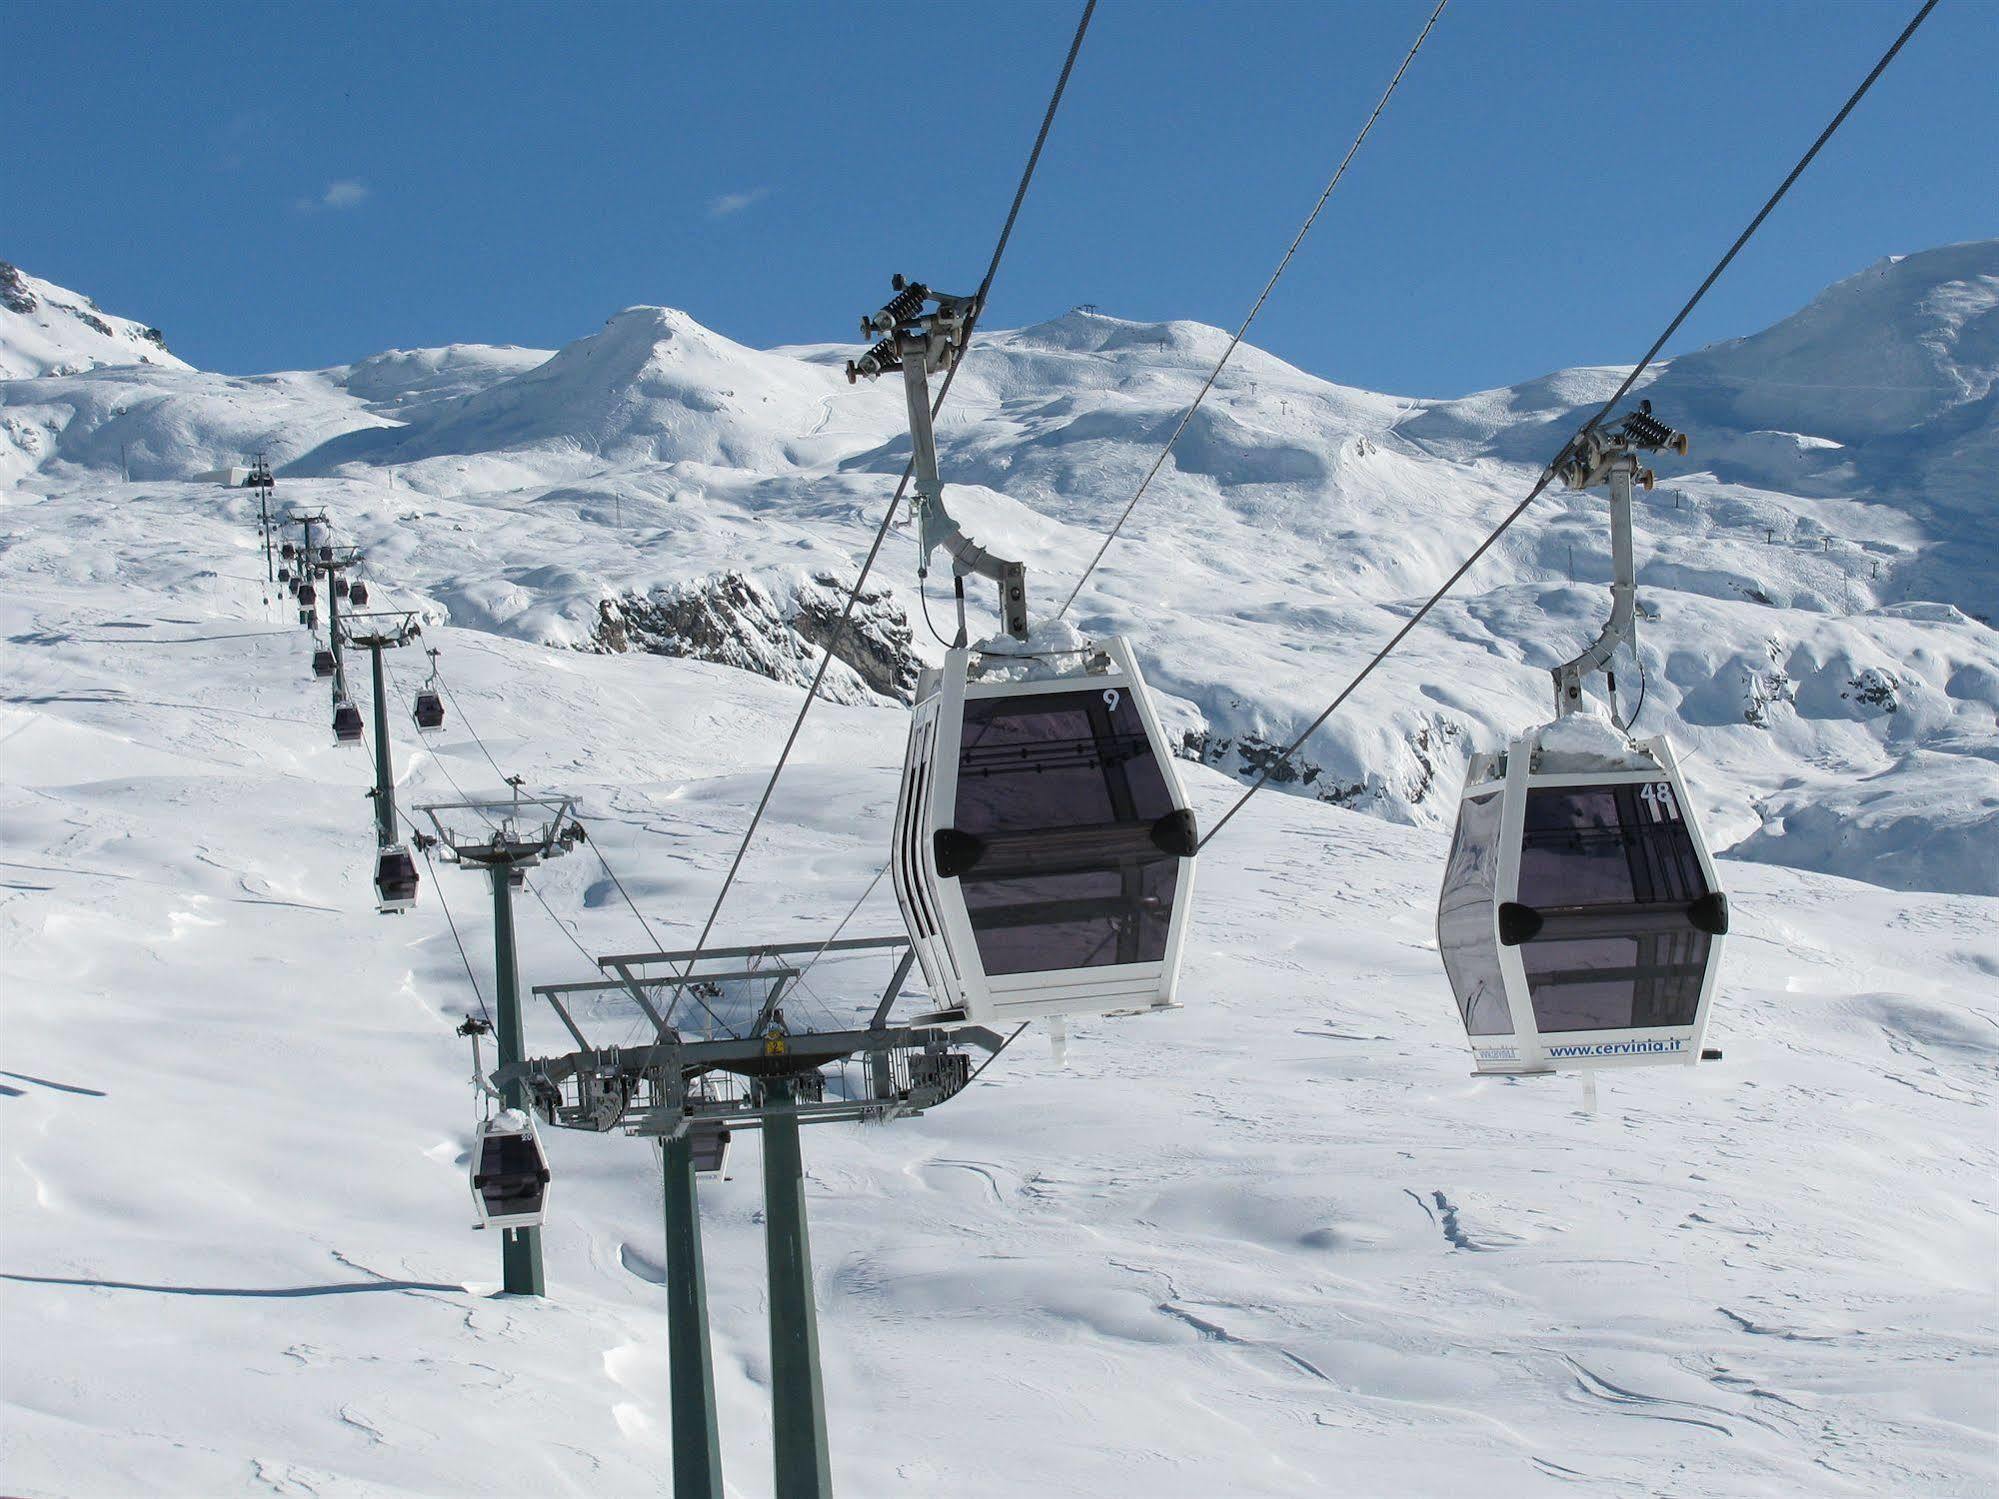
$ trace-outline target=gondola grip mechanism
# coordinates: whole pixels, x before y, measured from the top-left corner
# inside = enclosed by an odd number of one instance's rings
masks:
[[[977,299],[945,294],[897,276],[894,281],[897,296],[876,313],[862,319],[863,336],[883,335],[877,343],[846,368],[850,382],[902,369],[912,440],[912,464],[916,495],[912,505],[919,524],[919,576],[926,575],[930,553],[941,547],[949,554],[955,575],[978,574],[998,584],[1003,628],[1012,637],[1025,640],[1028,626],[1024,563],[996,556],[967,536],[945,508],[937,458],[928,376],[952,369],[963,354],[965,329]],[[964,645],[966,633],[961,616],[957,645]],[[921,310],[929,302],[937,304],[934,313]]]
[[[1655,476],[1639,464],[1637,454],[1667,450],[1684,455],[1689,449],[1689,439],[1654,416],[1648,399],[1609,430],[1588,428],[1571,441],[1554,463],[1554,472],[1568,488],[1585,489],[1606,485],[1610,492],[1613,574],[1611,615],[1596,639],[1583,652],[1552,670],[1558,717],[1581,708],[1583,684],[1589,676],[1606,669],[1619,647],[1629,645],[1636,651],[1635,564],[1631,507],[1634,481],[1650,489]]]

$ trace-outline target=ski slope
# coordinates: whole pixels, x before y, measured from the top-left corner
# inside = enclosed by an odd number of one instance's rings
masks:
[[[1514,644],[1521,623],[1552,609],[1580,635],[1601,601],[1553,559],[1600,530],[1579,506],[1539,520],[1320,754],[1328,770],[1399,785],[1415,702],[1455,716],[1424,797],[1260,796],[1205,855],[1179,1013],[1076,1026],[1064,1069],[1031,1031],[960,1098],[922,1119],[808,1131],[806,1157],[836,1487],[845,1495],[1987,1494],[1999,1481],[1995,1068],[1999,1043],[1999,903],[1989,894],[1993,632],[1981,623],[1974,513],[1943,484],[1903,503],[1755,486],[1737,469],[1674,477],[1700,509],[1647,511],[1656,727],[1696,747],[1695,782],[1749,857],[1723,859],[1735,916],[1706,1067],[1612,1074],[1591,1116],[1574,1080],[1474,1081],[1430,929],[1462,736],[1532,722],[1560,643]],[[372,914],[367,752],[334,747],[306,639],[264,586],[253,499],[186,476],[267,446],[287,505],[324,505],[369,553],[377,604],[422,609],[454,693],[445,730],[425,740],[394,718],[403,804],[496,790],[500,770],[570,793],[650,925],[643,930],[586,847],[536,873],[519,909],[528,981],[594,978],[584,954],[691,941],[800,698],[791,682],[694,658],[587,650],[601,598],[743,566],[777,594],[851,562],[896,466],[895,392],[848,392],[828,350],[739,355],[672,313],[614,318],[598,356],[457,348],[256,380],[133,367],[0,383],[1,416],[43,434],[0,495],[0,1213],[0,1491],[46,1495],[662,1493],[669,1471],[658,1180],[642,1141],[555,1133],[546,1303],[493,1300],[498,1247],[471,1224],[462,1168],[475,1110],[456,1019],[475,1004],[440,897],[491,993],[484,882],[440,869],[407,918]],[[1332,478],[1221,426],[1161,495],[1161,518],[1086,598],[1081,624],[1130,627],[1189,733],[1298,722],[1523,473],[1528,395],[1425,406],[1336,389],[1252,357],[1235,421],[1282,419]],[[972,512],[1063,577],[1213,332],[1076,319],[995,339],[944,439]],[[860,689],[815,709],[715,940],[822,937],[880,868],[903,744],[900,709]],[[770,1493],[757,1140],[744,1136],[729,1179],[701,1186],[726,1474],[734,1494]],[[1824,556],[1750,535],[1774,518],[1878,545],[1929,587],[1842,612]],[[1758,726],[1719,702],[1740,639],[1786,646]],[[1928,463],[1981,441],[1990,392],[1949,404]],[[1205,824],[1240,790],[1227,762],[1182,767]],[[1457,404],[1459,458],[1418,458],[1412,422]],[[1841,675],[1893,670],[1897,711],[1838,697]],[[1602,374],[1572,371],[1532,418],[1584,401]],[[1224,439],[1291,476],[1235,482]],[[850,931],[894,929],[885,881]],[[553,1017],[530,1011],[530,1050],[567,1049]],[[1930,289],[1994,275],[1951,263],[1926,272]],[[423,669],[410,651],[390,663],[406,695]],[[885,581],[914,612],[905,552]]]

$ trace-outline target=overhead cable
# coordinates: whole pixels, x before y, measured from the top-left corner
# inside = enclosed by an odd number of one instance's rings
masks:
[[[915,469],[913,455],[892,496],[800,707],[698,937],[686,968],[690,973],[713,928],[800,733],[835,656],[832,646],[844,639],[856,604],[897,514]],[[964,327],[962,347],[968,348],[1067,86],[1097,1],[1087,0],[985,274]],[[963,361],[962,355],[947,373],[932,407],[933,417],[941,410]]]
[[[1529,492],[1294,740],[1266,765],[1259,777],[1202,838],[1196,852],[1211,842],[1253,796],[1262,790],[1319,727],[1325,723],[1553,482],[1560,460],[1603,422],[1614,407],[1619,404],[1743,247],[1749,241],[1935,7],[1937,0],[1927,0],[1737,238],[1615,391],[1541,473]]]
[[[1157,457],[1055,616],[1058,621],[1066,614],[1135,509],[1229,361],[1377,122],[1449,1],[1439,1],[1313,207],[1198,392],[1181,417]]]

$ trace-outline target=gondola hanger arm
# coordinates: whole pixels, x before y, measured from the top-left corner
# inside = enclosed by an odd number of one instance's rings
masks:
[[[912,467],[916,497],[913,504],[919,523],[919,576],[927,575],[929,557],[940,547],[950,556],[955,576],[979,575],[998,584],[1003,626],[1007,634],[1024,641],[1028,633],[1024,563],[996,556],[967,536],[945,507],[937,457],[928,376],[953,369],[963,352],[966,326],[977,299],[939,293],[920,283],[910,283],[898,274],[893,282],[897,295],[880,310],[860,320],[864,336],[883,335],[869,350],[846,366],[850,383],[901,369],[912,439]],[[963,647],[966,635],[961,603],[957,645]],[[935,311],[923,311],[928,303],[936,303]]]
[[[1618,648],[1627,644],[1636,650],[1635,559],[1631,505],[1634,482],[1650,491],[1655,474],[1640,465],[1640,454],[1669,450],[1684,456],[1690,440],[1654,417],[1647,399],[1612,428],[1586,427],[1555,461],[1554,474],[1569,488],[1581,490],[1602,486],[1609,488],[1613,570],[1611,615],[1595,640],[1578,655],[1552,669],[1558,717],[1580,709],[1583,685],[1589,676],[1607,669]]]

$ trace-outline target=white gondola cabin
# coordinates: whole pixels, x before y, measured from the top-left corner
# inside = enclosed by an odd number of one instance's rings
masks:
[[[925,672],[917,695],[894,826],[893,883],[915,953],[943,1018],[983,1024],[1052,1016],[1136,1013],[1173,1007],[1193,880],[1197,831],[1141,675],[1125,641],[1109,638],[1085,651],[1038,657],[951,650],[941,670]]]
[[[1700,1060],[1729,911],[1666,741],[1628,742],[1604,721],[1578,715],[1516,739],[1503,753],[1472,756],[1437,915],[1438,944],[1480,1073],[1533,1073]]]
[[[507,1229],[539,1226],[544,1220],[550,1171],[530,1114],[522,1110],[506,1108],[480,1123],[470,1156],[470,1185],[482,1226]]]
[[[337,743],[361,743],[364,733],[364,724],[358,709],[350,702],[343,700],[335,705],[332,722],[333,729]]]
[[[378,899],[378,911],[385,914],[405,912],[414,907],[418,897],[419,877],[412,857],[406,845],[396,844],[383,847],[378,851],[375,882]]]

